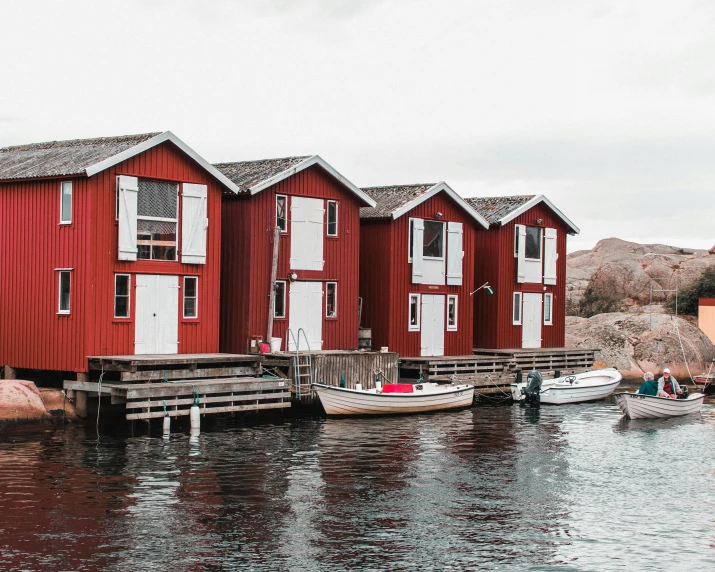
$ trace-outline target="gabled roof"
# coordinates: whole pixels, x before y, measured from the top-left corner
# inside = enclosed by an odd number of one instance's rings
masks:
[[[49,142],[0,148],[0,180],[12,180],[72,176],[92,176],[138,154],[167,141],[171,142],[197,162],[207,171],[233,192],[239,192],[234,183],[227,178],[170,131],[160,133],[150,133],[135,135]]]
[[[376,201],[376,206],[372,208],[361,208],[360,215],[361,219],[383,219],[387,218],[396,219],[443,190],[475,220],[486,229],[490,224],[477,212],[473,209],[445,182],[426,184],[398,185],[379,187],[372,187],[364,188],[363,191]]]
[[[253,195],[297,173],[315,165],[319,166],[360,198],[363,203],[370,206],[374,206],[374,201],[360,189],[344,177],[318,155],[312,155],[237,162],[219,163],[213,165],[234,183],[240,192],[247,192]]]
[[[506,224],[518,216],[542,202],[546,204],[569,228],[572,234],[578,234],[581,230],[573,223],[543,195],[517,195],[515,196],[493,197],[477,197],[467,198],[466,201],[470,206],[488,220],[490,224],[502,225]]]

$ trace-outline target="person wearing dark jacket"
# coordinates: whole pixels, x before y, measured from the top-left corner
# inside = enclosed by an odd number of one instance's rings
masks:
[[[643,377],[644,377],[644,381],[641,385],[637,392],[639,394],[654,396],[657,396],[658,392],[658,383],[654,380],[654,376],[652,372],[646,372]]]

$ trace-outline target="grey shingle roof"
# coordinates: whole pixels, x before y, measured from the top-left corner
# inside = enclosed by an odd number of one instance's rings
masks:
[[[503,218],[535,197],[535,195],[518,195],[516,196],[492,197],[479,197],[467,198],[464,200],[491,224],[496,224]]]
[[[438,183],[432,183],[430,184],[396,185],[391,186],[362,188],[362,191],[372,198],[377,203],[375,207],[362,207],[360,210],[360,218],[365,219],[390,218],[394,212],[399,210],[408,203],[418,198],[423,195]]]
[[[135,135],[38,143],[0,148],[0,180],[77,175],[84,175],[86,168],[107,159],[158,135],[160,133],[148,133]]]
[[[298,156],[294,157],[290,157],[249,161],[225,163],[219,163],[212,165],[238,186],[241,191],[245,191],[257,184],[267,180],[297,165],[310,158],[312,156]]]

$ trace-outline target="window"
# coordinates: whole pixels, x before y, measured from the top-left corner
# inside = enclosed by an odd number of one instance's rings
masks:
[[[176,261],[177,255],[178,188],[177,184],[163,181],[139,179],[138,184],[137,209],[137,258],[144,260],[157,260]]]
[[[282,232],[287,232],[287,196],[281,195],[276,195],[276,225],[280,230]]]
[[[410,218],[409,221],[409,243],[408,262],[412,263],[413,259],[413,250],[414,228],[414,219]]]
[[[58,275],[59,283],[58,308],[58,314],[70,314],[71,286],[71,269],[65,269],[63,270],[59,270],[59,277]]]
[[[61,195],[60,224],[70,224],[72,220],[72,182],[61,182]]]
[[[520,226],[522,225],[515,225],[514,230],[515,231],[514,236],[514,257],[517,258],[518,256],[519,248],[520,230]]]
[[[408,331],[420,331],[420,294],[410,294],[409,299],[409,324]]]
[[[513,325],[521,325],[522,319],[521,320],[522,304],[522,292],[513,292]]]
[[[553,293],[544,293],[544,325],[553,325]]]
[[[274,313],[274,318],[286,318],[286,281],[277,281],[275,284]]]
[[[447,295],[447,331],[457,331],[457,316],[458,308],[457,295]]]
[[[424,225],[423,250],[423,258],[444,258],[444,223],[440,222],[425,220]]]
[[[197,312],[198,296],[197,298],[198,281],[198,277],[190,277],[186,276],[184,279],[184,293],[183,297],[184,303],[183,308],[183,318],[197,318]]]
[[[541,237],[542,229],[537,227],[526,227],[525,250],[525,259],[540,260],[541,258]]]
[[[130,318],[130,276],[125,274],[116,274],[115,279],[114,316],[116,318]]]
[[[330,199],[327,203],[327,236],[338,236],[338,202]]]
[[[326,282],[326,317],[331,318],[337,317],[337,282]]]

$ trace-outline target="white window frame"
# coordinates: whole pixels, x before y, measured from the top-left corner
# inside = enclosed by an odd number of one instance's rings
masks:
[[[150,254],[150,258],[140,258],[138,255],[140,246],[145,246],[145,244],[140,244],[139,233],[138,229],[136,241],[137,247],[137,260],[156,262],[175,262],[179,261],[179,248],[181,232],[181,224],[179,219],[179,215],[182,198],[180,191],[180,184],[160,179],[155,179],[151,177],[139,177],[137,182],[155,180],[160,182],[164,182],[175,186],[177,195],[176,208],[176,218],[146,216],[142,216],[137,213],[137,221],[143,220],[161,222],[172,222],[176,224],[175,257],[173,260],[168,260],[152,257],[153,241],[149,241]],[[139,188],[137,191],[137,201],[139,192]]]
[[[197,320],[199,316],[198,309],[199,292],[198,291],[198,276],[184,276],[183,279],[182,306],[182,313],[183,319]],[[186,284],[188,280],[195,280],[195,296],[192,297],[195,301],[194,311],[195,315],[191,316],[186,316],[186,309],[187,291]]]
[[[115,274],[115,281],[114,304],[114,308],[113,310],[114,318],[119,319],[127,319],[131,317],[131,275],[129,274],[117,273],[119,274]],[[118,316],[116,313],[116,309],[117,307],[116,302],[118,294],[117,293],[117,279],[120,277],[127,277],[127,316]]]
[[[523,310],[522,305],[522,292],[514,292],[513,295],[512,320],[512,325],[522,325],[522,314]],[[518,318],[515,318],[515,310],[518,309]]]
[[[549,326],[553,325],[553,293],[544,293],[544,300],[543,304],[544,312],[544,324]],[[547,320],[546,307],[546,303],[547,297],[549,300],[549,315]]]
[[[514,258],[518,258],[519,254],[519,229],[521,225],[516,224],[515,226],[514,224]]]
[[[337,200],[327,200],[326,209],[326,235],[330,237],[338,237],[338,220],[339,222],[338,209],[339,205]],[[330,205],[331,203],[335,205],[335,232],[330,234]]]
[[[54,270],[58,273],[58,298],[57,315],[70,315],[71,311],[72,278],[71,277],[73,269],[71,268],[58,268]],[[69,280],[69,294],[68,307],[65,311],[61,308],[62,296],[62,277],[63,273],[67,275]]]
[[[275,211],[275,224],[280,230],[280,234],[287,234],[288,232],[289,209],[288,204],[288,195],[276,194]],[[279,199],[284,199],[284,220],[285,228],[282,230],[278,224],[278,209]]]
[[[411,293],[408,297],[408,331],[421,331],[421,298],[420,294]],[[416,300],[416,308],[417,312],[416,317],[416,324],[413,325],[411,322],[411,309],[413,300]]]
[[[442,221],[428,219],[424,219],[425,226],[428,223],[436,223],[442,225],[442,234],[443,238],[442,245],[442,256],[439,257],[427,256],[424,255],[424,233],[423,236],[423,260],[446,260],[446,254],[447,246],[446,242],[447,236],[446,222]]]
[[[275,282],[276,286],[276,294],[274,298],[273,311],[273,315],[274,319],[284,319],[287,317],[286,304],[286,298],[287,282],[282,280],[278,280]],[[278,292],[277,285],[282,284],[283,288],[282,290],[283,314],[279,316],[276,312],[276,301],[278,298]]]
[[[458,331],[458,295],[447,295],[446,314],[446,331]],[[449,316],[449,306],[452,299],[454,302],[454,323],[450,325]]]
[[[64,181],[60,183],[60,220],[59,224],[64,225],[69,225],[72,223],[73,213],[73,186],[72,181]],[[69,210],[70,212],[68,220],[63,219],[63,209],[64,191],[65,185],[68,185],[70,190],[69,197]]]
[[[337,282],[333,281],[329,281],[331,282],[326,282],[325,301],[325,317],[328,318],[333,318],[331,319],[337,318]],[[334,288],[334,314],[329,316],[328,311],[328,290],[331,284]]]
[[[413,263],[413,258],[412,254],[413,250],[413,242],[414,222],[415,218],[409,218],[408,221],[408,259],[408,263]]]

